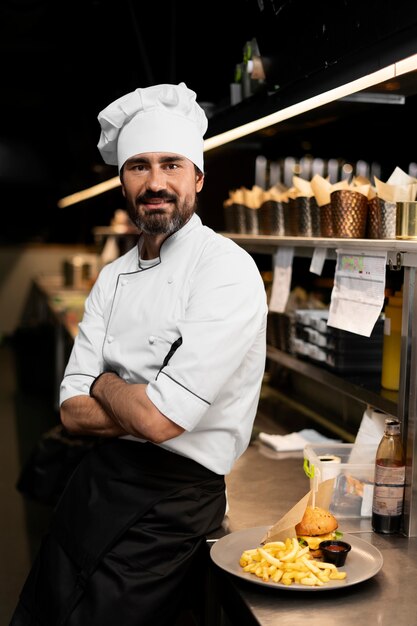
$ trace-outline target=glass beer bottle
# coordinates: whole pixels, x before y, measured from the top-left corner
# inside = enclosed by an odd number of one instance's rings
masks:
[[[403,508],[405,477],[405,455],[400,433],[400,421],[388,417],[385,421],[385,430],[376,454],[374,488],[372,510],[372,528],[376,533],[392,534],[400,531]]]

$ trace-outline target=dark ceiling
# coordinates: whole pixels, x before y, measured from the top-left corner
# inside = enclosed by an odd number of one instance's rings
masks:
[[[245,110],[262,115],[262,106],[282,107],[286,97],[303,99],[324,88],[322,80],[346,82],[416,53],[417,29],[417,5],[407,0],[279,0],[67,0],[0,0],[0,204],[3,220],[0,229],[0,244],[24,241],[84,243],[92,238],[92,226],[108,223],[115,210],[124,204],[119,189],[62,210],[57,208],[58,199],[116,175],[116,168],[105,166],[96,147],[99,137],[98,112],[114,100],[138,87],[182,81],[197,92],[199,103],[212,103],[217,115],[209,124],[208,136],[230,126],[229,96],[236,65],[242,61],[245,42],[257,38],[266,75],[267,99],[260,93],[233,108],[233,122],[244,123]],[[396,165],[415,161],[414,138],[415,98],[407,98],[407,106],[396,108],[396,132],[386,132],[387,120],[394,121],[394,111],[387,112],[385,104],[369,120],[357,106],[348,110],[357,118],[342,122],[345,138],[341,143],[340,128],[327,125],[327,133],[316,123],[317,132],[305,133],[298,119],[299,138],[292,129],[290,145],[285,146],[285,125],[280,125],[280,156],[308,150],[325,158],[326,137],[330,136],[334,158],[333,138],[340,138],[337,158],[375,160],[392,154]],[[225,185],[244,184],[242,150],[237,160],[227,157]],[[228,189],[221,192],[217,181],[218,208]],[[364,128],[362,146],[358,147],[358,128]],[[407,149],[394,143],[406,139]],[[250,181],[253,177],[253,157],[250,162]],[[225,128],[216,128],[226,119]],[[237,178],[230,175],[234,166]]]
[[[199,102],[212,102],[219,108],[229,103],[229,83],[233,80],[235,65],[241,61],[244,43],[254,36],[250,16],[252,0],[182,2],[178,0],[72,0],[66,3],[55,0],[2,0],[0,7],[1,88],[0,93],[0,199],[3,211],[8,211],[9,234],[4,233],[0,240],[19,238],[18,232],[36,231],[35,238],[48,238],[46,221],[54,218],[58,198],[117,174],[115,170],[104,166],[96,147],[99,135],[97,113],[116,98],[136,88],[158,83],[183,81],[197,92]]]

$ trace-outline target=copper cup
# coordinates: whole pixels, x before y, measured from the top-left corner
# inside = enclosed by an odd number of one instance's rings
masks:
[[[234,216],[235,223],[236,233],[247,234],[246,219],[246,205],[236,203],[234,206],[235,215]]]
[[[232,204],[224,206],[224,210],[225,224],[226,232],[235,233],[239,233],[246,234],[246,208],[244,205],[237,203],[232,203]]]
[[[285,234],[284,211],[283,203],[275,200],[267,200],[259,207],[259,234],[264,235],[273,235],[282,236]]]
[[[233,203],[228,205],[224,205],[224,212],[225,228],[226,232],[233,233],[237,233],[236,218],[235,220],[236,213],[235,206],[237,206]]]
[[[293,214],[295,235],[299,236],[312,237],[314,228],[314,235],[318,231],[317,227],[318,209],[317,203],[314,196],[312,197],[305,197],[301,196],[294,199],[290,199],[290,204]]]
[[[368,208],[368,200],[363,194],[350,190],[344,189],[331,192],[332,220],[333,236],[341,238],[366,238],[366,231]]]
[[[367,233],[367,237],[373,239],[395,239],[396,235],[396,220],[397,206],[395,202],[384,201],[381,198],[375,197],[368,201]]]
[[[320,235],[323,237],[333,237],[332,207],[331,203],[320,206]]]
[[[315,199],[316,198],[312,198],[310,203],[311,221],[311,228],[313,237],[320,237],[321,233],[321,211]]]
[[[259,235],[259,221],[258,217],[259,213],[259,208],[253,208],[246,206],[245,209],[246,233],[252,235]]]
[[[284,209],[284,227],[286,236],[296,236],[299,234],[298,231],[297,217],[295,203],[294,199],[290,199],[289,202],[283,203]]]

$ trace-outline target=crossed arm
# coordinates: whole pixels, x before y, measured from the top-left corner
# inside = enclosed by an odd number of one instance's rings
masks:
[[[156,443],[161,443],[179,435],[185,430],[172,421],[159,411],[146,394],[146,384],[128,384],[113,372],[106,372],[96,379],[92,393],[92,397],[81,395],[70,398],[64,401],[61,406],[61,420],[65,428],[71,433],[81,435],[95,435],[105,437],[115,437],[127,435],[132,435]]]

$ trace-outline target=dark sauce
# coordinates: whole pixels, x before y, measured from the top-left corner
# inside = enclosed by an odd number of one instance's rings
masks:
[[[401,526],[401,515],[397,516],[385,516],[374,513],[372,515],[372,527],[374,531],[378,533],[386,534],[399,533]]]

